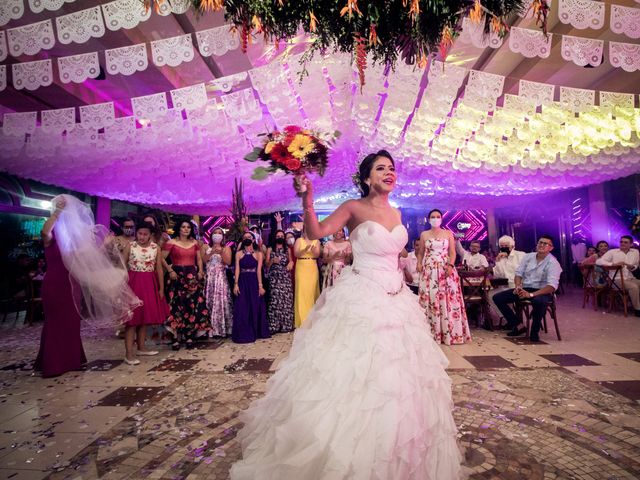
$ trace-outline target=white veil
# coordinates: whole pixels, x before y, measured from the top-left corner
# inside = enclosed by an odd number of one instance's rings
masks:
[[[62,259],[70,274],[72,287],[80,287],[82,295],[73,295],[77,310],[82,318],[88,320],[125,322],[131,318],[134,309],[143,304],[128,286],[128,274],[112,236],[104,226],[95,224],[93,213],[87,205],[71,195],[64,194],[53,198],[52,203],[54,209],[60,197],[65,200],[65,208],[60,212],[54,228],[55,239],[58,245]]]

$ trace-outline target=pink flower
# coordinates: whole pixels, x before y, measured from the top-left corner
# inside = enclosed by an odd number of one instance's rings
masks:
[[[300,127],[291,125],[286,127],[285,126],[284,132],[285,134],[290,135],[295,135],[303,131],[302,130]]]

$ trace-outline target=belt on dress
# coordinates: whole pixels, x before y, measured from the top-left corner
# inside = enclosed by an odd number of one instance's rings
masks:
[[[302,257],[298,258],[298,260],[317,260],[316,258],[310,257]]]
[[[255,272],[258,270],[255,268],[241,268],[240,271],[242,273],[248,273]]]

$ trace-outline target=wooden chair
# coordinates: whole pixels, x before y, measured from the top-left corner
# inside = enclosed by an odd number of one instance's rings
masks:
[[[626,318],[628,315],[628,301],[629,297],[625,285],[623,273],[623,266],[600,266],[608,275],[603,276],[606,282],[606,287],[608,295],[608,312],[612,312],[618,300],[620,300],[622,304],[624,315]]]
[[[597,272],[594,265],[580,266],[580,270],[583,277],[583,302],[582,309],[591,301],[592,302],[594,311],[597,310],[597,305],[599,304],[600,296],[607,292],[607,285],[598,283],[598,279],[602,277],[600,273]]]
[[[36,310],[42,311],[42,298],[41,294],[42,286],[42,280],[30,278],[28,284],[28,293],[26,319],[26,325],[32,325]]]
[[[17,322],[20,312],[27,310],[28,306],[27,297],[23,296],[13,296],[0,300],[0,310],[3,315],[2,323],[5,322],[9,313],[15,313],[16,317],[15,321]]]
[[[556,306],[556,295],[554,292],[551,302],[547,303],[546,309],[542,321],[542,326],[545,333],[548,333],[547,320],[547,314],[553,319],[557,337],[560,342],[562,340],[561,335],[559,330]],[[520,319],[524,316],[524,322],[526,326],[527,334],[528,336],[530,334],[530,330],[532,317],[532,302],[528,299],[522,299],[516,302],[516,307],[517,313]]]
[[[461,283],[461,288],[465,305],[479,305],[482,318],[482,322],[486,322],[487,326],[493,331],[493,327],[490,320],[488,297],[488,287],[489,283],[488,279],[489,273],[489,268],[469,271],[463,270],[458,271]]]

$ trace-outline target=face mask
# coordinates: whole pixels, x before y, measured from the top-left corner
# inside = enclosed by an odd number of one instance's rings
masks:
[[[259,243],[261,240],[261,235],[258,233],[254,233],[256,243]]]
[[[501,253],[504,253],[509,254],[510,252],[510,248],[508,247],[500,247],[500,249],[499,249]]]
[[[285,243],[285,239],[283,238],[277,237],[279,238],[276,238],[275,242],[277,243],[275,244],[279,244],[281,245]]]
[[[293,246],[295,242],[295,238],[290,238],[287,240],[287,244],[290,246]]]
[[[248,239],[243,239],[242,244],[242,246],[247,247],[252,245],[253,243],[253,241],[252,240],[247,238]]]
[[[129,236],[133,236],[134,234],[134,228],[132,227],[125,227],[127,228],[123,228],[123,231],[124,235]]]
[[[218,244],[222,242],[223,236],[222,234],[213,234],[211,238],[213,243]]]
[[[441,218],[432,218],[428,220],[430,221],[429,222],[432,227],[436,227],[436,228],[441,226],[442,220]]]

